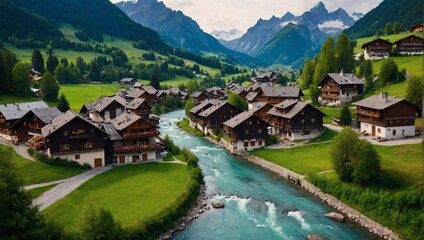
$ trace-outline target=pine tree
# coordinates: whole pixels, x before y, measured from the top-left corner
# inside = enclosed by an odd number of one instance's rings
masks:
[[[56,68],[59,63],[59,61],[55,55],[53,54],[49,54],[47,59],[46,64],[47,71],[51,72],[49,73],[54,73],[54,72]]]
[[[158,78],[156,74],[154,73],[153,73],[150,79],[150,86],[151,86],[158,90],[160,89],[160,83]]]
[[[57,83],[52,74],[48,71],[43,75],[41,82],[41,91],[43,94],[43,99],[45,100],[52,101],[56,101],[59,91],[59,87]]]
[[[4,76],[6,71],[2,55],[2,50],[0,50],[0,93],[6,92],[7,89],[6,84],[6,80]]]
[[[393,28],[391,23],[390,22],[386,24],[384,29],[384,33],[387,35],[391,35],[393,32]]]
[[[393,33],[396,34],[400,32],[401,27],[399,22],[397,20],[395,23],[394,21],[393,28]]]
[[[343,70],[343,72],[350,73],[352,72],[354,68],[353,49],[349,38],[346,34],[342,33],[337,39],[335,49],[335,53],[336,63],[337,65],[336,72]]]
[[[313,62],[308,58],[306,58],[303,70],[302,79],[302,88],[307,88],[313,82],[314,66]]]
[[[3,91],[12,91],[12,70],[15,65],[16,65],[17,61],[16,55],[9,50],[4,48],[1,52],[1,56],[3,61],[3,69],[0,73],[0,88],[5,90]]]
[[[67,76],[66,69],[62,63],[60,63],[56,68],[54,71],[54,73],[56,80],[62,84],[67,83]]]
[[[91,81],[99,81],[100,79],[100,67],[96,61],[92,61],[91,63],[90,70],[88,76]]]
[[[35,49],[32,54],[31,62],[34,69],[44,75],[45,67],[44,59],[39,49]]]
[[[66,96],[62,93],[59,98],[57,103],[57,107],[61,112],[65,112],[69,110],[70,110],[70,106],[68,100],[67,102]]]
[[[19,62],[13,67],[12,72],[12,84],[13,92],[18,96],[23,97],[27,97],[31,95],[30,85],[30,81],[29,72],[27,67],[24,63],[20,62]]]
[[[335,67],[334,46],[334,39],[330,37],[326,39],[319,55],[317,65],[316,65],[313,77],[313,83],[314,83],[316,87],[319,83],[327,73],[333,72],[335,71]]]
[[[78,57],[76,60],[76,66],[80,73],[83,74],[84,74],[84,73],[86,70],[86,65],[82,57]]]
[[[417,106],[422,110],[423,104],[422,106],[423,94],[423,79],[420,77],[414,76],[407,80],[406,99]]]
[[[351,118],[351,114],[348,106],[347,105],[343,105],[342,109],[341,109],[339,118],[340,120],[340,125],[344,126],[348,126],[350,125],[352,120]]]

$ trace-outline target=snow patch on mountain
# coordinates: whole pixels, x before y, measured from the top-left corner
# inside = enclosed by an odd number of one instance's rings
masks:
[[[351,16],[355,21],[356,21],[363,17],[365,15],[362,13],[353,12]]]
[[[318,24],[318,28],[321,30],[328,28],[330,28],[345,29],[349,27],[349,26],[344,25],[344,23],[340,20],[333,20],[329,21],[326,21],[320,24]]]
[[[280,24],[282,28],[283,27],[289,24],[289,23],[296,24],[297,24],[297,21],[284,21],[286,22],[283,22]]]
[[[234,28],[229,31],[217,30],[215,30],[210,34],[217,39],[221,40],[230,41],[242,37],[244,33]]]

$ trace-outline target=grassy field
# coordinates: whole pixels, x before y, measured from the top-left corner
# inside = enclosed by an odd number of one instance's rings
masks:
[[[60,93],[65,93],[66,97],[70,104],[71,109],[75,110],[75,111],[79,112],[83,104],[87,103],[91,101],[95,100],[101,96],[105,96],[112,95],[116,93],[120,86],[119,84],[72,84],[74,85],[68,84],[70,85],[60,85]]]
[[[67,231],[71,231],[76,230],[79,226],[79,221],[83,216],[83,211],[90,202],[95,204],[100,207],[110,210],[116,220],[120,222],[123,227],[134,226],[140,221],[153,216],[165,207],[171,204],[184,189],[188,176],[188,172],[185,165],[175,164],[146,163],[148,164],[131,165],[118,167],[96,176],[75,190],[71,193],[48,208],[44,211],[47,216],[56,220],[64,226]]]
[[[52,166],[41,162],[37,162],[28,160],[22,157],[13,151],[13,161],[18,168],[20,173],[23,177],[25,181],[24,184],[29,185],[53,181],[68,178],[83,172],[87,170],[87,169],[76,168],[70,167]],[[6,146],[0,145],[0,149],[6,148]]]
[[[406,72],[410,74],[412,76],[423,76],[423,56],[398,56],[394,57],[389,57],[394,60],[398,66],[399,70],[404,69],[406,69]],[[372,61],[373,73],[377,75],[380,71],[381,66],[383,62],[383,60],[374,60],[376,61]]]
[[[331,119],[334,117],[335,118],[339,118],[341,109],[341,108],[322,107],[318,107],[318,109],[322,112],[326,114],[326,115],[323,120],[325,124],[326,123],[331,123]],[[350,108],[351,115],[352,119],[355,118],[356,118],[356,111],[354,108]]]
[[[358,53],[363,52],[363,49],[361,49],[362,45],[367,42],[369,42],[377,38],[377,36],[373,36],[371,37],[356,39],[357,43],[356,47],[354,49],[354,53]],[[387,40],[393,43],[398,40],[405,37],[409,36],[413,33],[399,33],[401,34],[396,34],[385,36],[380,36],[381,39]],[[414,33],[414,35],[420,36],[420,33]]]
[[[15,102],[15,103],[30,102],[37,101],[40,99],[33,97],[18,97],[13,95],[7,94],[1,94],[0,97],[0,104],[7,104]]]
[[[334,131],[330,129],[325,129],[325,131],[319,136],[315,138],[314,138],[307,142],[307,144],[314,143],[329,141],[333,140],[334,137],[338,135],[338,132]]]
[[[389,85],[371,92],[368,92],[365,96],[365,98],[373,95],[377,95],[381,93],[379,92],[386,92],[391,96],[395,96],[401,98],[405,98],[406,96],[407,80],[399,83]]]
[[[306,145],[301,147],[286,149],[276,149],[278,150],[265,149],[255,150],[251,152],[252,154],[289,169],[301,174],[311,174],[325,171],[332,170],[330,158],[331,143],[324,143],[322,144]],[[385,146],[374,146],[381,158],[381,167],[384,174],[393,178],[401,179],[405,187],[417,184],[423,182],[423,174],[422,170],[423,166],[422,159],[422,149],[421,144],[416,144],[414,145],[404,145],[387,147]],[[333,174],[328,173],[330,177]]]

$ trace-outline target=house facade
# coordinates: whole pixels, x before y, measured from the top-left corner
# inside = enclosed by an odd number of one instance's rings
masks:
[[[123,78],[118,82],[122,85],[133,85],[138,81],[134,78]]]
[[[286,100],[276,105],[267,113],[270,115],[271,132],[281,137],[289,139],[293,141],[298,140],[310,139],[319,136],[322,132],[324,128],[323,125],[323,117],[326,115],[308,103],[297,100]]]
[[[399,40],[394,43],[396,47],[398,53],[404,55],[420,55],[424,54],[424,38],[423,38],[413,35],[406,37]]]
[[[364,89],[365,81],[356,77],[354,74],[340,72],[342,73],[328,73],[321,81],[318,85],[321,91],[319,98],[320,103],[331,106],[339,106],[343,104],[351,101],[354,97],[363,93]]]
[[[268,137],[268,125],[267,123],[251,113],[247,112],[243,112],[224,122],[224,130],[231,140],[231,145],[234,151],[247,151],[257,149],[265,146],[265,142]]]
[[[393,44],[388,41],[384,40],[380,38],[378,38],[374,40],[363,44],[361,49],[364,49],[364,59],[367,60],[376,60],[381,59],[388,58],[391,52]]]
[[[137,98],[126,104],[126,109],[133,113],[142,117],[147,120],[149,119],[149,115],[152,113],[151,108],[152,108],[146,100],[142,98]]]
[[[264,121],[269,124],[270,122],[270,117],[268,114],[268,113],[274,106],[270,104],[262,102],[257,103],[259,104],[255,104],[255,107],[251,109],[249,109],[249,112],[258,117]]]
[[[73,111],[70,110],[65,113],[57,117],[41,129],[42,135],[46,141],[47,150],[47,154],[52,157],[58,157],[76,161],[82,164],[86,163],[93,167],[105,166],[105,140],[107,137],[107,133],[100,129],[98,125],[83,118]]]
[[[92,120],[96,122],[110,121],[120,115],[124,111],[125,103],[126,105],[125,99],[117,95],[109,97],[104,97],[90,103],[84,104],[80,111],[80,113],[84,114]]]
[[[285,100],[295,99],[300,100],[300,97],[304,95],[302,91],[299,87],[271,87],[263,86],[255,91],[251,91],[247,94],[246,99],[248,102],[248,109],[254,109],[259,102],[264,102],[273,105],[280,103]]]
[[[415,136],[415,118],[417,111],[417,107],[411,103],[404,99],[398,98],[381,93],[380,95],[375,95],[352,104],[357,107],[357,119],[360,124],[360,130],[363,135],[367,135],[379,140],[384,140],[397,139]]]
[[[423,32],[424,28],[424,26],[422,24],[418,24],[416,25],[412,27],[411,27],[410,31],[411,29],[411,32]]]

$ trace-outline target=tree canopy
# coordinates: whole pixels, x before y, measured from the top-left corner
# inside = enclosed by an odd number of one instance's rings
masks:
[[[43,99],[45,100],[52,101],[56,101],[58,96],[59,91],[59,87],[60,88],[52,74],[48,71],[42,76],[41,85],[41,91],[43,94]]]
[[[32,54],[31,60],[32,66],[34,69],[42,74],[44,73],[45,69],[44,59],[39,49],[35,49]]]
[[[30,85],[29,71],[27,67],[24,63],[20,62],[19,62],[13,67],[12,72],[12,86],[14,93],[18,96],[23,97],[27,97],[31,95]]]
[[[239,109],[243,110],[247,110],[248,108],[248,104],[246,100],[241,97],[237,94],[233,93],[230,93],[228,96],[227,101],[232,105],[239,108]]]
[[[345,104],[340,111],[340,117],[339,115],[340,125],[344,126],[348,126],[350,125],[352,120],[351,115],[350,109],[349,109],[348,105]]]
[[[423,81],[422,77],[414,76],[407,80],[406,99],[417,106],[422,110],[423,104],[422,102],[423,98]]]

